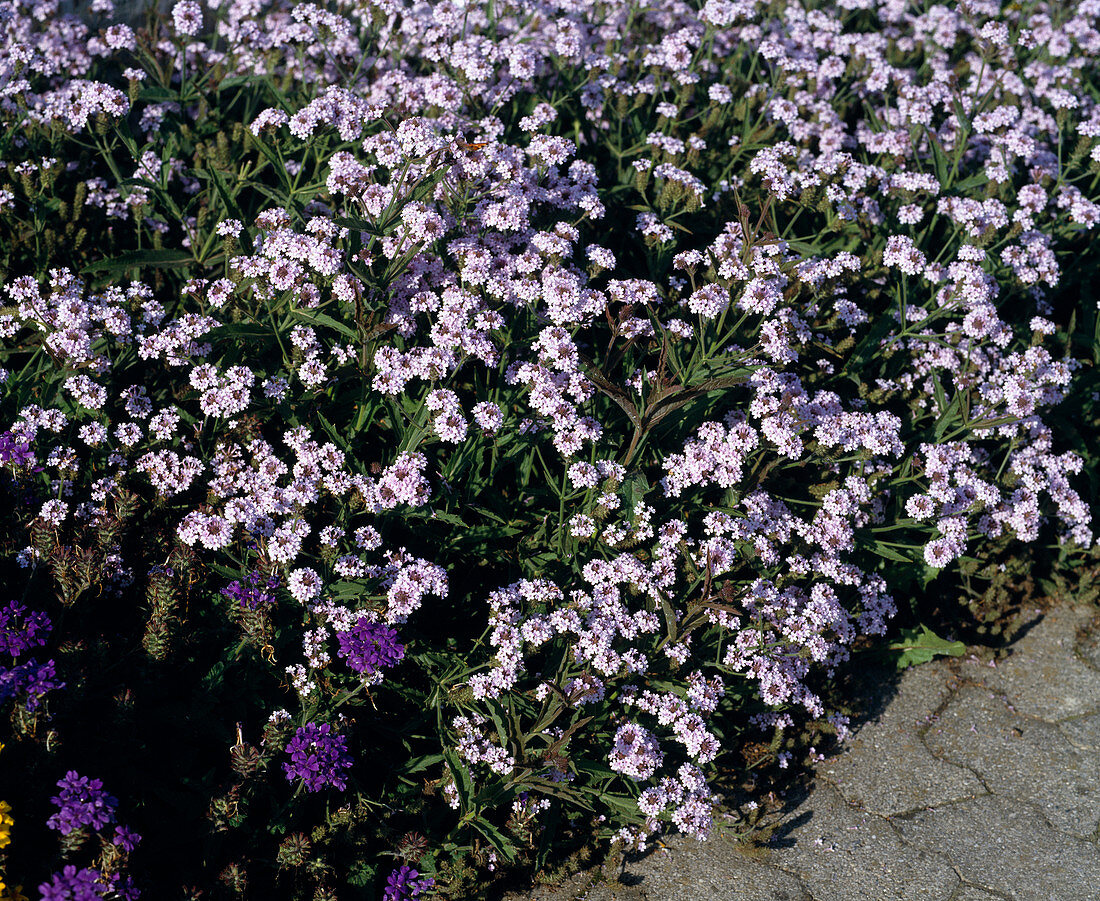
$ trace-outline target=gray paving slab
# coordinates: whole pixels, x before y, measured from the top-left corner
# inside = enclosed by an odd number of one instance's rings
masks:
[[[765,862],[751,858],[731,840],[714,839],[702,844],[680,838],[669,839],[667,851],[660,851],[625,867],[625,880],[644,893],[645,901],[696,901],[721,898],[730,901],[816,901],[797,877]],[[606,897],[619,899],[613,892]]]
[[[962,676],[975,680],[1005,694],[1011,706],[1021,713],[1053,722],[1100,710],[1100,680],[1096,669],[1077,655],[1078,630],[1088,625],[1095,615],[1095,607],[1066,605],[1049,610],[1014,644],[1009,655],[994,667],[968,660],[959,664],[958,670]]]
[[[983,794],[987,791],[978,778],[966,768],[933,756],[922,740],[920,729],[950,695],[949,680],[942,667],[918,667],[907,671],[901,680],[896,695],[877,718],[862,725],[840,754],[818,768],[818,774],[840,788],[845,798],[876,814],[889,816]]]
[[[797,876],[816,901],[849,901],[854,898],[899,901],[918,898],[927,901],[949,901],[960,882],[947,858],[933,849],[918,848],[904,844],[890,822],[883,818],[855,809],[831,786],[819,783],[804,806],[793,811],[771,840],[769,863]]]
[[[1096,752],[1100,750],[1100,713],[1094,713],[1058,722],[1058,728],[1069,743],[1080,750]]]
[[[1011,711],[1003,697],[982,686],[968,685],[960,689],[925,735],[926,748],[937,756],[973,771],[990,791],[996,795],[1032,803],[1057,830],[1083,838],[1092,835],[1100,822],[1100,755],[1074,747],[1056,725]]]
[[[1048,825],[1034,806],[994,795],[987,796],[918,813],[895,821],[903,839],[912,846],[947,854],[962,879],[969,884],[1002,894],[1015,901],[1096,901],[1100,888],[1100,850],[1092,843],[1069,837]]]
[[[958,891],[951,901],[1005,901],[1006,896],[1002,894],[989,892],[983,889],[965,884],[960,884]]]

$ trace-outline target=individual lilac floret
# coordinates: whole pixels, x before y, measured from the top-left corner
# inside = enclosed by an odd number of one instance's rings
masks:
[[[418,871],[406,865],[402,865],[399,869],[395,869],[387,878],[387,882],[383,897],[385,901],[406,901],[420,897],[422,893],[431,889],[436,884],[432,877],[420,877]]]
[[[55,664],[53,659],[41,664],[32,659],[18,666],[10,668],[0,668],[0,704],[19,696],[29,712],[36,711],[47,693],[64,687],[65,683],[57,679]]]
[[[381,623],[371,622],[362,616],[349,631],[336,633],[339,643],[338,656],[347,658],[348,667],[361,674],[369,676],[381,669],[393,666],[403,658],[406,648],[399,643],[397,631]]]
[[[15,658],[31,648],[43,646],[46,642],[46,638],[52,627],[49,617],[44,612],[30,611],[22,604],[13,600],[5,607],[0,609],[0,654],[9,654]]]
[[[73,865],[66,865],[61,873],[54,873],[50,882],[38,886],[42,901],[97,901],[105,896],[109,887],[102,882],[100,872],[91,868],[78,869]]]
[[[302,779],[308,791],[316,792],[330,785],[339,790],[346,789],[345,773],[353,761],[347,752],[346,739],[333,731],[330,724],[307,723],[304,727],[299,727],[286,748],[291,761],[283,765],[288,781]]]
[[[61,835],[66,835],[84,826],[89,826],[97,830],[114,822],[118,803],[117,799],[104,791],[102,780],[81,776],[75,771],[70,771],[57,784],[60,789],[59,795],[51,798],[51,802],[61,809],[47,820],[47,827],[61,831]]]
[[[280,587],[281,579],[274,575],[266,579],[258,572],[252,572],[243,581],[235,580],[220,591],[222,595],[231,599],[238,600],[241,607],[252,610],[272,604],[276,597],[269,592]]]

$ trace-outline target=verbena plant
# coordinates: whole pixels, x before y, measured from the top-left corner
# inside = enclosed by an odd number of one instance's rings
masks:
[[[48,899],[112,897],[402,898],[479,896],[488,872],[545,867],[568,830],[638,850],[665,829],[705,838],[714,826],[716,765],[746,744],[812,721],[846,732],[820,691],[857,643],[874,648],[900,606],[912,621],[921,590],[978,596],[1028,563],[1088,553],[1096,483],[1097,311],[1093,295],[1100,147],[1098,3],[727,2],[284,2],[182,3],[131,28],[96,0],[82,22],[47,2],[0,2],[0,232],[5,583],[0,696],[9,714],[3,759],[5,881]]]

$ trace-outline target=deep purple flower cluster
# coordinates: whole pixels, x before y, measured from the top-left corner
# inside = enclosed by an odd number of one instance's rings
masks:
[[[81,776],[75,771],[69,771],[57,784],[61,792],[50,801],[60,809],[47,820],[47,826],[65,835],[84,826],[90,826],[97,830],[115,821],[118,800],[104,791],[102,780]]]
[[[393,666],[404,657],[405,647],[397,641],[398,632],[384,624],[369,621],[362,616],[350,630],[337,633],[339,645],[338,656],[347,658],[348,665],[352,670],[365,675],[370,675],[381,669]]]
[[[41,895],[41,901],[99,901],[108,892],[108,886],[101,880],[102,874],[93,868],[84,868],[79,870],[73,865],[68,865],[59,873],[54,873],[50,882],[40,884],[38,888]]]
[[[307,723],[304,727],[299,727],[286,748],[291,761],[283,765],[288,781],[303,780],[308,791],[314,792],[330,785],[340,790],[346,789],[345,773],[352,763],[352,758],[348,755],[345,737],[334,732],[330,724]]]
[[[0,463],[12,463],[17,466],[26,465],[35,461],[34,453],[30,450],[29,443],[24,440],[15,438],[10,430],[0,433]]]
[[[265,579],[259,572],[251,572],[243,582],[237,579],[221,590],[221,594],[225,597],[239,601],[241,607],[253,610],[273,603],[275,599],[274,595],[270,593],[281,586],[281,580],[276,574]]]
[[[57,679],[55,663],[52,659],[40,664],[32,659],[20,665],[9,668],[0,668],[0,704],[19,697],[30,712],[37,710],[46,694],[53,690],[63,688],[65,683]]]
[[[0,610],[0,654],[9,654],[16,658],[29,649],[42,646],[46,643],[46,638],[52,627],[48,614],[40,611],[28,611],[24,605],[14,600]]]
[[[418,871],[404,864],[389,875],[383,897],[387,901],[405,901],[420,897],[422,893],[431,889],[436,884],[432,877],[420,877]]]

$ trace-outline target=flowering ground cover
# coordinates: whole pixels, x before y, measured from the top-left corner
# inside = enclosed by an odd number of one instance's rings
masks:
[[[642,849],[663,831],[710,835],[721,783],[806,752],[799,736],[846,733],[828,700],[832,677],[863,655],[892,654],[901,665],[957,649],[948,637],[992,635],[1038,579],[1073,580],[1094,557],[1091,517],[1098,486],[1100,325],[1092,232],[1100,220],[1100,3],[874,0],[491,0],[485,4],[399,0],[187,0],[127,21],[105,0],[69,16],[52,0],[0,0],[0,560],[1,898],[482,898],[491,880],[547,869],[570,847]]]

